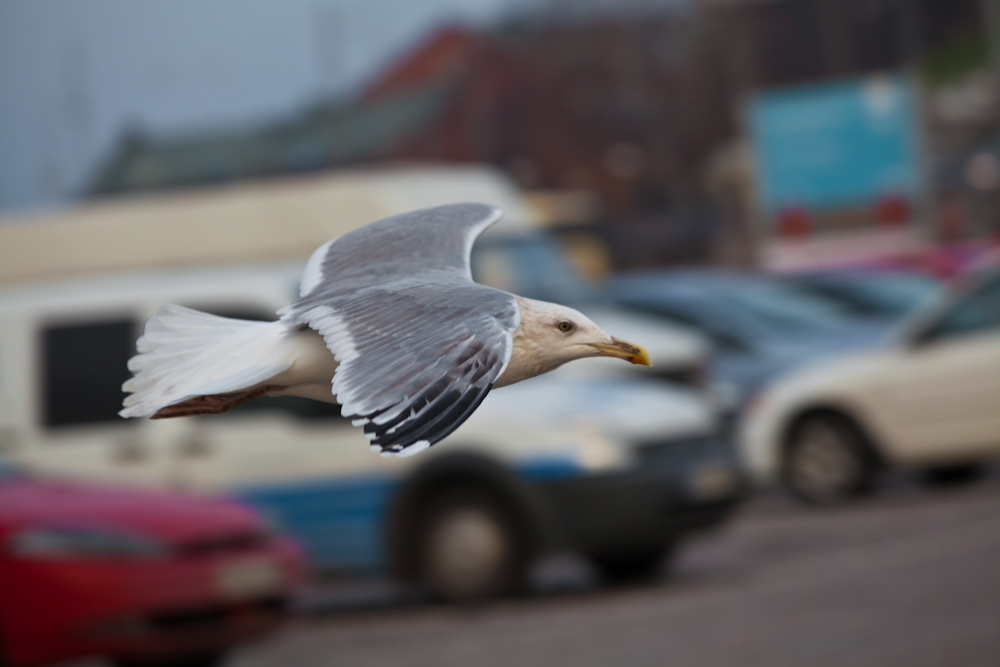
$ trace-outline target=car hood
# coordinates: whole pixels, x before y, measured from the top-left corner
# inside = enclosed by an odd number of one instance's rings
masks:
[[[262,531],[262,525],[256,514],[249,509],[233,502],[184,496],[159,492],[101,488],[41,480],[26,476],[15,476],[0,479],[0,527],[9,529],[36,525],[75,528],[88,528],[135,531],[156,537],[169,543],[177,543],[217,535],[241,534]]]
[[[801,366],[777,379],[767,387],[761,399],[766,403],[777,406],[786,405],[797,405],[814,397],[828,397],[837,395],[843,390],[853,390],[863,378],[877,376],[886,364],[892,364],[899,351],[899,347],[887,344],[833,355]]]
[[[832,357],[838,359],[847,354],[859,350],[882,348],[891,341],[895,328],[887,323],[857,322],[843,325],[839,327],[800,332],[756,340],[750,353],[719,354],[711,361],[709,367],[713,379],[729,384],[738,392],[738,402],[744,400],[763,385],[776,378],[794,370]]]
[[[881,346],[894,329],[891,325],[879,323],[857,323],[813,332],[784,336],[761,342],[760,347],[762,352],[778,361],[785,360],[792,361],[807,360],[831,353]]]

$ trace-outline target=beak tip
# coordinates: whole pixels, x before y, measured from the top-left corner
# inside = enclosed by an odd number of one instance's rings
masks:
[[[633,364],[642,365],[649,367],[652,365],[650,357],[647,351],[641,346],[635,345],[612,337],[613,343],[609,344],[601,344],[595,345],[603,355],[621,358]]]
[[[640,346],[634,346],[639,351],[628,360],[633,364],[650,367],[652,366],[650,357],[647,351]]]

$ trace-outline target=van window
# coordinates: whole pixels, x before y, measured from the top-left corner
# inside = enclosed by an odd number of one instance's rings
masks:
[[[131,318],[101,322],[45,327],[41,333],[41,346],[43,362],[43,424],[50,427],[113,421],[123,423],[134,423],[118,416],[124,396],[121,386],[131,375],[127,368],[128,359],[134,354],[137,327]]]

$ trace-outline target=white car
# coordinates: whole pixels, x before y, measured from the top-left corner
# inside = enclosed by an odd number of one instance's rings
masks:
[[[972,472],[977,464],[1000,454],[1000,273],[978,277],[964,290],[922,312],[891,341],[865,351],[832,359],[783,377],[753,400],[740,429],[740,446],[745,465],[758,481],[779,480],[800,498],[821,504],[846,499],[872,488],[878,469],[886,466],[926,469],[940,473]]]

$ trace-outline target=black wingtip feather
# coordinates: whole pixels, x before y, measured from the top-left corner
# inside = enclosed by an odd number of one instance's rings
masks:
[[[418,442],[427,440],[431,446],[442,440],[456,430],[479,406],[492,388],[492,383],[475,392],[468,392],[460,397],[459,401],[450,405],[448,410],[430,422],[414,425],[417,429],[409,429],[406,434],[393,433],[390,440],[382,442],[377,439],[372,443],[383,447],[383,451],[390,450],[401,451]],[[451,417],[454,412],[458,412],[457,416]]]

